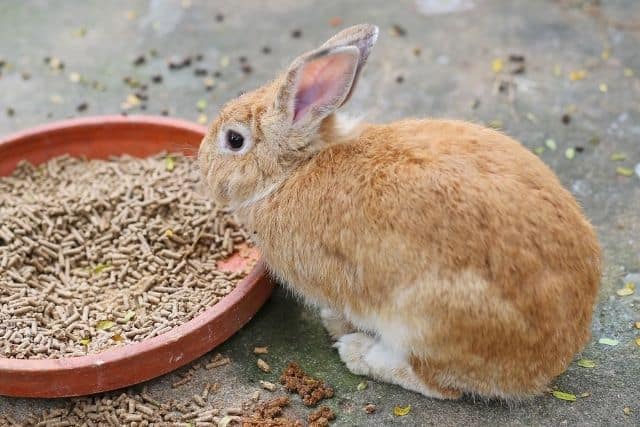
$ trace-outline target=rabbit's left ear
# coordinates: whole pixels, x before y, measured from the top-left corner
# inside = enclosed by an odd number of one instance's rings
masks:
[[[294,61],[287,72],[278,90],[275,105],[284,115],[293,126],[298,127],[315,124],[332,113],[348,100],[360,72],[377,37],[378,30],[376,26],[360,25],[345,30],[330,39],[318,49],[303,55]]]

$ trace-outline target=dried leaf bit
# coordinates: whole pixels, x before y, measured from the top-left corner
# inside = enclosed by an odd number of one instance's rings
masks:
[[[622,288],[617,290],[616,293],[617,295],[622,297],[627,296],[629,296],[633,294],[635,290],[635,284],[630,282],[625,284]]]
[[[601,344],[607,345],[610,346],[617,346],[619,343],[619,341],[615,339],[607,338],[600,338],[598,342]]]
[[[393,410],[394,415],[399,417],[401,416],[405,416],[409,414],[411,410],[411,405],[406,405],[408,406],[403,407],[396,405]]]
[[[108,330],[114,326],[115,326],[115,322],[108,320],[99,320],[96,325],[96,329],[101,330]]]
[[[578,359],[577,365],[584,368],[594,368],[596,365],[594,361],[586,359],[580,359],[579,361]]]

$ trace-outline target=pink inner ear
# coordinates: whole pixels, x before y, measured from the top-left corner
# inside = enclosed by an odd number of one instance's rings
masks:
[[[357,61],[357,56],[349,52],[341,52],[320,57],[311,61],[305,65],[297,87],[294,110],[294,123],[304,116],[312,109],[330,109],[338,107],[338,102],[347,95],[352,82]]]

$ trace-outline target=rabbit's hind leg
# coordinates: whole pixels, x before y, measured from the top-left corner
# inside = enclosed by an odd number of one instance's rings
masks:
[[[333,340],[337,340],[344,335],[354,332],[355,330],[354,326],[341,314],[329,308],[322,308],[320,311],[320,317],[325,328]]]
[[[417,376],[406,355],[397,349],[393,349],[380,340],[364,333],[357,332],[342,336],[334,345],[338,349],[341,359],[353,374],[369,376],[377,380],[398,385],[406,389],[417,392],[429,397],[444,399],[458,399],[463,394],[457,390],[443,387],[435,381],[426,381],[424,376]]]

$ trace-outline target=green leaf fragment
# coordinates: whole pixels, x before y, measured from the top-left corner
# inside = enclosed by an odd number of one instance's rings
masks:
[[[357,389],[358,391],[362,391],[366,389],[368,385],[366,381],[363,381],[357,385]]]
[[[610,159],[613,161],[622,161],[626,160],[626,154],[618,152],[615,152],[611,154]]]
[[[618,167],[617,166],[616,171],[619,175],[627,177],[631,177],[633,174],[634,173],[633,169],[626,167]]]
[[[543,146],[538,146],[540,147],[535,147],[533,150],[535,154],[540,155],[545,152],[545,147]]]
[[[175,159],[171,156],[167,156],[165,159],[165,169],[170,172],[174,170],[175,166]]]
[[[126,312],[124,316],[124,321],[127,322],[134,318],[136,314],[135,311],[131,310],[130,310]]]
[[[487,123],[488,127],[499,130],[503,128],[503,122],[499,119],[496,119],[492,120]]]
[[[556,398],[561,400],[574,402],[578,399],[577,398],[574,394],[564,392],[558,390],[552,391],[552,395]]]
[[[115,322],[108,320],[99,320],[96,325],[96,329],[101,330],[107,330],[115,326]]]
[[[207,105],[207,101],[203,99],[199,99],[201,100],[198,100],[196,105],[198,110],[198,111],[202,111],[206,109]]]
[[[594,361],[586,359],[580,359],[579,361],[578,359],[577,365],[584,368],[594,368],[596,365]]]
[[[106,263],[99,263],[93,267],[92,272],[95,274],[99,274],[105,270],[106,268],[110,267],[110,263],[108,262]]]
[[[600,338],[598,342],[601,344],[607,345],[610,346],[615,346],[619,344],[619,341],[615,339],[607,338]]]
[[[565,150],[565,157],[570,160],[574,158],[576,153],[576,151],[574,147],[570,147]]]
[[[557,147],[556,141],[550,138],[545,141],[545,143],[546,147],[553,151],[554,151],[558,148]]]
[[[88,346],[91,341],[91,339],[89,338],[84,338],[79,340],[79,343],[84,346]]]
[[[81,28],[78,28],[73,31],[73,35],[76,37],[81,38],[85,36],[87,32],[87,29],[83,27],[79,27]]]

